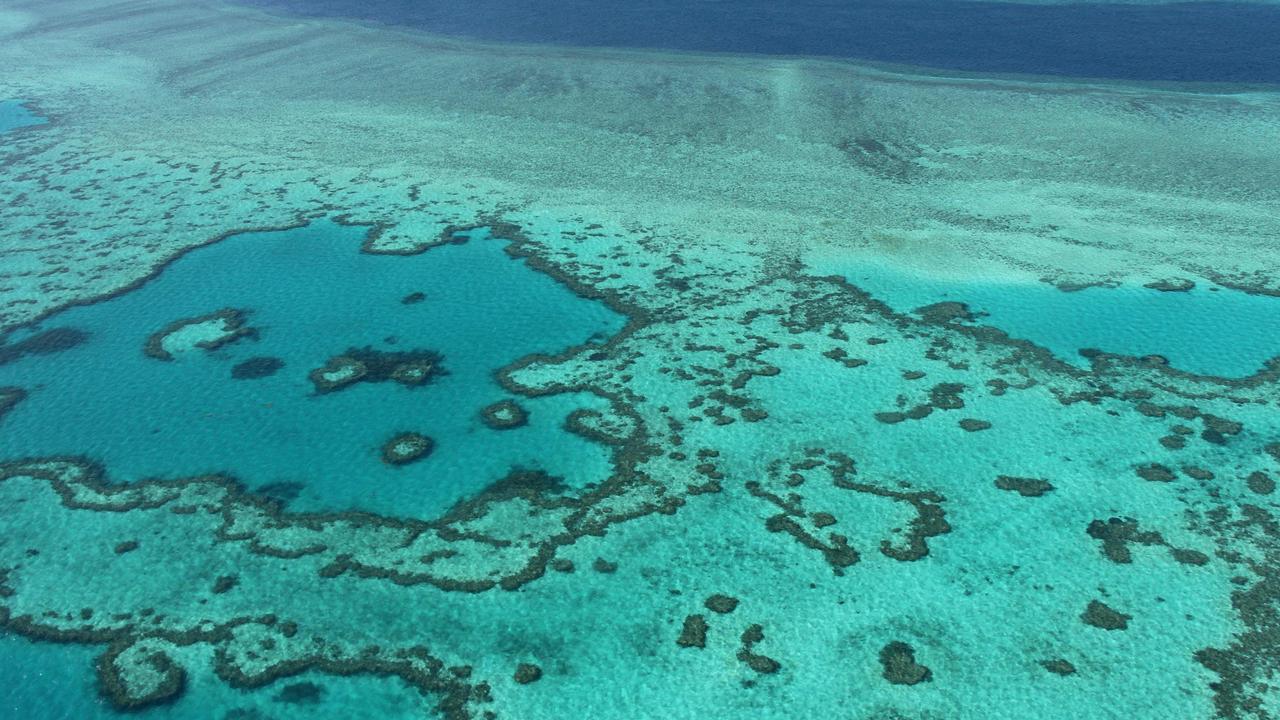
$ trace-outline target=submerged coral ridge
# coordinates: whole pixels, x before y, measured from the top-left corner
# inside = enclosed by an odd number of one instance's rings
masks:
[[[9,465],[4,485],[26,510],[6,519],[6,535],[32,547],[5,559],[8,627],[39,637],[125,644],[179,632],[185,645],[208,643],[218,675],[247,686],[306,669],[393,674],[460,704],[457,717],[472,716],[476,693],[446,682],[405,655],[415,646],[382,642],[371,656],[343,634],[389,639],[394,633],[273,604],[256,605],[275,625],[231,615],[200,630],[222,593],[194,599],[197,614],[174,606],[138,625],[141,597],[105,606],[92,600],[120,567],[54,605],[47,590],[64,582],[37,529],[45,512],[66,513],[69,538],[89,531],[109,509],[113,528],[97,553],[144,534],[148,542],[125,557],[163,557],[179,536],[208,548],[207,568],[232,568],[241,579],[225,596],[237,598],[284,582],[295,588],[341,582],[343,598],[359,597],[368,582],[453,593],[509,592],[540,581],[552,563],[589,537],[603,543],[644,518],[667,516],[717,532],[721,508],[753,503],[760,520],[751,525],[728,524],[740,544],[776,537],[801,551],[788,568],[802,587],[824,565],[839,579],[882,573],[870,556],[925,569],[898,575],[902,581],[1011,564],[1030,568],[1027,580],[1008,574],[992,590],[1012,607],[1039,607],[1047,626],[1028,625],[1010,640],[1038,645],[1056,635],[1053,653],[1116,673],[1134,661],[1090,647],[1088,626],[1139,632],[1143,625],[1176,622],[1161,606],[1167,592],[1209,603],[1216,593],[1241,592],[1227,579],[1257,573],[1253,549],[1271,543],[1255,536],[1275,526],[1244,480],[1280,470],[1271,418],[1274,380],[1265,376],[1238,381],[1191,377],[1165,367],[1116,356],[1083,372],[1024,342],[992,332],[898,314],[840,280],[769,271],[712,299],[682,303],[641,289],[594,279],[579,255],[577,273],[566,273],[546,240],[506,224],[508,251],[627,314],[632,323],[607,341],[522,359],[499,373],[505,388],[525,397],[585,391],[609,400],[604,408],[568,416],[569,428],[611,448],[614,474],[580,491],[519,471],[432,521],[398,521],[363,513],[288,514],[223,477],[108,486],[81,460],[38,460]],[[1215,701],[1223,706],[1265,696],[1269,651],[1263,626],[1231,639],[1234,620],[1185,621],[1184,646],[1169,655],[1167,671],[1196,675],[1191,662],[1223,675]],[[155,650],[107,657],[100,665],[120,706],[174,697],[182,674],[174,652]],[[923,674],[936,686],[963,667],[917,669],[892,643],[970,654],[1003,651],[956,635],[947,642],[919,634],[868,650],[866,661],[915,683]],[[1093,438],[1114,437],[1122,425],[1130,437],[1083,472],[1053,450],[1037,461],[1021,450],[1028,432],[1071,440],[1084,424]],[[1025,554],[1047,545],[989,544],[1005,532],[980,519],[984,508],[1008,506],[1022,532],[1075,546],[1078,566],[1093,567],[1094,580],[1072,580],[1075,568]],[[736,651],[756,674],[820,672],[776,661],[799,654],[781,649],[760,655],[752,641]],[[848,385],[843,367],[824,362],[830,349],[856,347],[868,363],[854,370],[899,381]],[[1096,563],[1121,558],[1148,571],[1163,564],[1164,591]],[[985,417],[1012,419],[971,434],[940,416],[962,407]],[[943,408],[906,424],[885,425],[875,414],[884,406]],[[291,621],[319,635],[322,646],[285,642],[272,627]],[[455,632],[446,663],[486,664]],[[691,630],[687,618],[679,646],[710,643],[716,628]],[[1262,521],[1250,535],[1227,529],[1238,511]],[[1171,468],[1165,482],[1144,482],[1138,470],[1154,462]],[[1173,427],[1195,428],[1177,450],[1158,442]],[[495,684],[483,694],[499,706],[525,702]],[[901,384],[904,367],[919,368],[934,384]],[[753,407],[768,413],[757,422],[720,422]],[[934,591],[951,598],[975,590],[964,581]],[[273,654],[237,650],[269,638]],[[1123,603],[1094,598],[1098,582]],[[803,429],[789,441],[775,433],[789,424]],[[933,440],[904,438],[918,424]],[[1245,585],[1266,593],[1266,575]],[[1098,515],[1139,517],[1099,524]]]

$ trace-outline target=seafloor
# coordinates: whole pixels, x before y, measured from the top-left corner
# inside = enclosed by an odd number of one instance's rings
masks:
[[[1266,90],[934,76],[836,61],[493,45],[341,21],[275,16],[210,0],[5,0],[0,7],[0,613],[0,714],[33,718],[387,718],[1270,718],[1280,716],[1280,208],[1280,96]]]

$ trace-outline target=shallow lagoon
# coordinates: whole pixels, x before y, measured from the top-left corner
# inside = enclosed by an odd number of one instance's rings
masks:
[[[43,120],[20,101],[14,100],[0,100],[0,134],[23,127],[41,124]]]
[[[1249,293],[1201,281],[1187,291],[1163,291],[1139,285],[1095,286],[1066,291],[1032,278],[1020,281],[926,274],[883,262],[814,260],[813,271],[823,274],[838,275],[903,313],[939,302],[966,303],[977,323],[1001,329],[1015,338],[1029,341],[1051,350],[1059,359],[1086,369],[1090,362],[1080,351],[1089,349],[1132,356],[1161,355],[1175,368],[1192,373],[1232,378],[1246,377],[1262,370],[1266,362],[1280,354],[1280,298]]]
[[[348,678],[305,672],[252,691],[231,688],[209,674],[192,678],[186,693],[178,703],[133,712],[131,716],[159,720],[303,720],[316,717],[339,717],[354,720],[373,720],[390,717],[432,717],[431,702],[417,693],[407,692],[400,684],[370,677]],[[91,646],[59,645],[32,642],[13,634],[0,633],[0,665],[13,670],[9,682],[0,694],[0,715],[7,717],[27,717],[36,720],[109,720],[124,716],[99,695],[92,669],[100,649]]]
[[[359,508],[394,515],[430,516],[506,475],[514,466],[544,470],[578,486],[609,476],[608,454],[602,447],[561,429],[566,415],[579,407],[601,408],[603,400],[583,393],[518,401],[529,413],[528,425],[510,430],[492,430],[481,421],[481,408],[510,397],[492,377],[502,367],[530,353],[553,353],[588,340],[601,341],[621,328],[624,320],[601,304],[585,300],[503,252],[504,244],[478,229],[464,245],[448,244],[412,258],[359,252],[367,229],[321,221],[301,229],[240,235],[183,256],[140,289],[96,304],[70,309],[9,337],[9,347],[51,329],[68,328],[86,333],[82,343],[50,354],[23,354],[0,366],[0,384],[24,388],[30,394],[3,419],[5,457],[82,453],[105,464],[119,481],[225,472],[305,509]],[[317,394],[307,374],[348,349],[369,347],[388,352],[428,349],[442,353],[446,375],[412,388],[393,381],[356,383],[334,392]],[[243,309],[255,334],[211,351],[193,349],[165,362],[143,354],[149,336],[175,321],[224,309]],[[408,466],[382,463],[380,449],[396,432],[416,431],[436,440],[432,454]],[[267,377],[233,379],[233,367],[255,356],[278,358],[284,366]],[[422,301],[404,303],[413,293],[423,293]]]

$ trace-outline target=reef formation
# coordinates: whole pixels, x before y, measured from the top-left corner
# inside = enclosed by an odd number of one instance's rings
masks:
[[[580,51],[514,53],[326,21],[291,22],[249,11],[146,1],[132,4],[10,2],[0,16],[0,60],[51,70],[99,59],[114,75],[65,86],[65,74],[28,71],[0,81],[4,93],[32,99],[52,122],[14,131],[0,158],[0,214],[14,234],[48,244],[1,287],[0,434],[59,389],[14,384],[7,377],[48,358],[90,350],[97,328],[54,328],[66,307],[135,293],[175,263],[248,228],[283,231],[328,217],[366,231],[360,252],[407,263],[490,242],[575,295],[625,318],[620,330],[518,356],[492,375],[499,389],[453,410],[487,438],[518,439],[544,421],[607,458],[604,471],[582,484],[530,463],[478,478],[435,516],[373,511],[352,500],[305,511],[224,473],[121,479],[92,446],[31,457],[8,449],[0,480],[0,619],[9,632],[44,643],[95,648],[94,687],[121,711],[163,706],[196,716],[211,696],[228,709],[284,699],[313,711],[337,700],[325,683],[363,677],[409,689],[442,717],[989,717],[994,706],[1040,717],[1267,718],[1277,710],[1280,432],[1277,359],[1244,377],[1212,376],[1106,348],[1071,359],[981,321],[961,303],[898,308],[824,267],[824,254],[861,254],[944,269],[1101,293],[1121,278],[1172,295],[1214,282],[1262,299],[1277,296],[1276,187],[1241,169],[1275,167],[1275,149],[1255,142],[1278,116],[1275,97],[900,76],[821,62],[636,56]],[[337,344],[306,365],[242,364],[246,388],[297,377],[314,404],[357,397],[376,381],[423,402],[446,383],[437,352]],[[422,458],[393,470],[425,485],[458,433],[430,438],[416,430],[358,450],[372,462]],[[249,328],[225,310],[155,331],[155,366]],[[437,294],[391,287],[386,309],[407,329]],[[374,98],[357,112],[343,104],[343,94],[369,85]],[[401,68],[405,84],[369,82],[373,66]],[[453,77],[466,66],[466,83],[421,86],[415,78]],[[69,49],[31,65],[36,41]],[[360,65],[334,49],[356,45],[369,54]],[[105,255],[84,238],[106,226]],[[198,203],[158,190],[190,185]],[[242,152],[250,127],[265,151]],[[449,111],[420,117],[426,97]]]

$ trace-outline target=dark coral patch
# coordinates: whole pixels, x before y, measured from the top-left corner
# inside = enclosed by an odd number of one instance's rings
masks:
[[[773,674],[781,670],[781,664],[773,658],[755,652],[754,646],[764,640],[763,626],[754,623],[744,631],[741,636],[742,645],[736,657],[754,671],[761,674]]]
[[[1190,549],[1178,548],[1171,548],[1170,553],[1174,560],[1182,564],[1197,566],[1202,566],[1210,563],[1210,557],[1206,554],[1202,552]]]
[[[1136,469],[1138,476],[1145,480],[1155,482],[1170,482],[1176,477],[1171,469],[1165,466],[1155,463],[1141,466]]]
[[[482,497],[493,499],[505,499],[515,497],[538,497],[552,495],[564,492],[567,488],[562,477],[551,475],[543,471],[515,468],[505,476],[489,486],[481,493]]]
[[[410,463],[429,455],[434,448],[434,442],[430,437],[414,432],[405,432],[396,435],[386,442],[381,451],[382,462],[392,465],[402,465]]]
[[[1191,290],[1195,287],[1195,282],[1186,278],[1168,278],[1147,283],[1142,287],[1163,292],[1187,292]]]
[[[1274,540],[1280,532],[1275,516],[1255,504],[1242,507],[1242,521],[1232,522],[1233,531],[1241,533],[1264,552],[1261,562],[1252,563],[1255,579],[1238,575],[1231,580],[1239,587],[1231,592],[1231,604],[1243,626],[1224,647],[1205,647],[1193,653],[1195,660],[1220,677],[1218,681],[1210,683],[1219,718],[1266,717],[1256,711],[1264,707],[1265,699],[1274,687],[1274,679],[1280,666],[1280,655],[1276,651],[1277,630],[1280,626],[1280,561]],[[1267,448],[1274,455],[1280,454],[1280,443]]]
[[[836,348],[822,353],[827,358],[840,362],[845,368],[854,369],[866,365],[869,361],[859,358],[852,358],[847,356],[847,351],[842,348]]]
[[[284,361],[276,357],[264,356],[259,356],[245,360],[233,366],[231,373],[232,379],[259,379],[276,374],[284,365]]]
[[[892,684],[899,685],[914,685],[924,682],[931,681],[932,675],[931,669],[916,661],[914,648],[905,642],[893,641],[885,645],[881,650],[879,654],[883,677]]]
[[[856,549],[850,546],[846,536],[833,533],[829,536],[829,544],[809,533],[795,520],[785,513],[770,516],[766,521],[765,528],[772,533],[786,533],[804,546],[821,553],[836,575],[842,575],[845,568],[852,566],[860,561],[860,555]]]
[[[520,684],[529,684],[535,682],[541,678],[543,673],[540,667],[534,664],[528,663],[522,663],[517,666],[514,676],[515,681]]]
[[[914,312],[920,316],[925,322],[933,324],[944,324],[956,321],[975,321],[980,315],[973,313],[966,303],[951,301],[945,301],[917,308]]]
[[[322,699],[324,692],[324,687],[312,682],[300,682],[288,684],[284,687],[273,697],[273,701],[278,702],[297,705],[310,705],[319,703]]]
[[[1215,475],[1212,471],[1196,466],[1183,466],[1181,469],[1187,476],[1199,481],[1207,481],[1215,479]]]
[[[0,387],[0,421],[21,402],[27,397],[27,392],[21,388],[10,386]]]
[[[705,617],[699,614],[688,615],[684,620],[681,631],[676,640],[676,644],[681,647],[692,647],[701,649],[705,647],[708,628]]]
[[[1076,668],[1072,663],[1064,659],[1053,659],[1051,660],[1042,660],[1039,663],[1044,669],[1051,673],[1062,676],[1068,676],[1076,673]]]
[[[285,481],[279,481],[265,484],[258,488],[256,492],[273,500],[283,503],[287,503],[297,499],[305,488],[304,484],[299,482]]]
[[[1040,497],[1055,489],[1049,481],[1037,478],[1031,478],[1001,475],[996,478],[995,485],[999,489],[1017,493],[1025,497]]]
[[[717,593],[708,597],[704,604],[706,608],[720,614],[727,614],[733,612],[739,604],[739,600],[733,597],[726,595]]]
[[[1147,546],[1164,544],[1164,539],[1159,533],[1150,531],[1141,531],[1135,519],[1112,517],[1106,521],[1094,520],[1090,523],[1086,531],[1089,536],[1102,542],[1102,551],[1111,562],[1122,564],[1131,563],[1132,559],[1129,544],[1136,543]]]
[[[1274,492],[1276,485],[1275,481],[1265,473],[1261,471],[1255,471],[1249,475],[1246,482],[1249,489],[1256,494],[1265,495],[1269,495]]]
[[[1136,519],[1112,517],[1105,522],[1098,520],[1092,521],[1086,531],[1089,536],[1102,541],[1102,549],[1105,556],[1114,563],[1125,564],[1132,562],[1129,544],[1165,547],[1175,561],[1183,564],[1199,566],[1207,564],[1210,560],[1209,556],[1202,552],[1195,550],[1175,547],[1169,544],[1159,532],[1141,530]]]
[[[935,408],[941,410],[949,410],[962,409],[965,405],[962,396],[965,386],[958,383],[941,383],[934,386],[930,392],[930,404]]]
[[[35,334],[20,342],[0,345],[0,366],[19,360],[28,355],[50,355],[69,350],[84,343],[89,337],[88,333],[79,329],[63,327],[51,329]]]
[[[330,358],[325,365],[310,372],[309,376],[317,392],[321,394],[339,390],[358,382],[382,382],[391,380],[410,387],[423,385],[446,372],[441,365],[443,357],[433,350],[391,351],[382,351],[369,347],[359,348],[349,348],[345,353]]]
[[[1083,623],[1106,630],[1127,630],[1128,622],[1132,616],[1116,610],[1098,600],[1091,600],[1081,617]]]
[[[915,405],[906,411],[887,411],[874,413],[875,420],[885,424],[896,424],[908,420],[921,420],[929,416],[936,410],[950,411],[966,407],[962,395],[967,386],[957,383],[939,383],[930,389],[928,402]],[[959,424],[967,430],[974,431],[985,429],[991,424],[975,419],[965,419]]]

